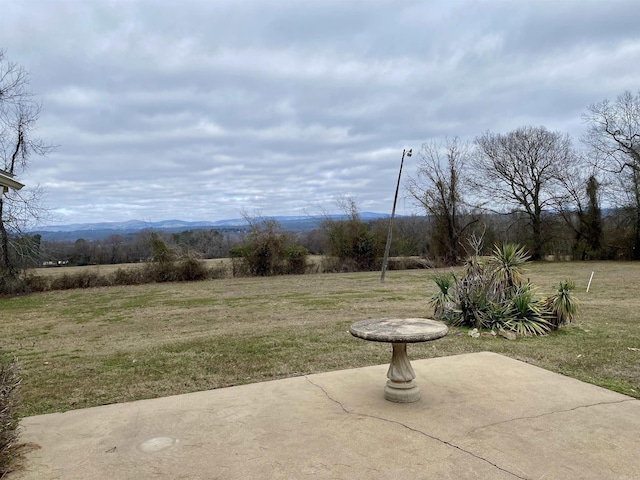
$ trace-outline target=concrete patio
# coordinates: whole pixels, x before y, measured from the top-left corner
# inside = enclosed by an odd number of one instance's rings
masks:
[[[412,362],[423,398],[416,403],[398,404],[383,399],[387,365],[324,373],[177,396],[25,418],[21,440],[30,445],[21,469],[8,476],[8,480],[31,479],[242,479],[288,479],[311,478],[354,479],[585,479],[640,480],[640,401],[493,353],[477,353]]]

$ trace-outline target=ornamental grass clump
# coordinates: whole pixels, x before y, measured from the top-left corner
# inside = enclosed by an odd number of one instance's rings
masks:
[[[486,261],[478,255],[480,245],[478,241],[475,255],[471,256],[467,261],[462,275],[458,278],[454,273],[437,275],[432,278],[438,286],[438,292],[431,297],[430,303],[434,308],[434,317],[452,325],[479,329],[483,328],[495,331],[508,330],[521,336],[542,335],[571,321],[577,314],[577,302],[571,292],[574,287],[572,282],[566,280],[561,283],[556,294],[544,300],[539,299],[535,292],[535,288],[528,282],[523,282],[523,269],[529,260],[529,255],[523,247],[509,243],[495,246],[491,256]]]

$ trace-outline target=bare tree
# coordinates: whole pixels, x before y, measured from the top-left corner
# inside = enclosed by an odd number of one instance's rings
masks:
[[[570,165],[576,162],[569,135],[558,132],[552,132],[543,127],[524,126],[506,134],[496,134],[488,132],[476,138],[477,151],[473,166],[475,186],[486,207],[501,213],[522,213],[526,217],[531,236],[531,259],[540,259],[546,239],[543,234],[544,212],[555,205],[558,189],[561,185],[558,179],[566,177]]]
[[[632,257],[640,261],[640,91],[634,96],[630,91],[626,91],[613,102],[606,100],[590,105],[583,117],[588,126],[588,131],[581,139],[592,151],[597,165],[604,172],[612,176],[614,180],[613,185],[617,185],[615,198],[618,205],[629,212],[634,236]]]
[[[409,179],[408,188],[409,193],[425,211],[432,221],[433,228],[430,236],[433,246],[432,250],[449,265],[457,263],[462,253],[463,246],[461,240],[463,233],[475,221],[469,217],[463,197],[467,181],[466,169],[471,148],[469,144],[461,142],[458,138],[449,138],[441,143],[434,141],[423,144],[421,151],[417,176]]]
[[[6,59],[4,50],[0,50],[0,168],[10,176],[19,175],[27,169],[33,157],[46,155],[54,147],[34,135],[34,130],[41,111],[41,106],[29,89],[30,76],[21,66]],[[31,188],[25,193],[10,191],[0,195],[0,274],[13,274],[15,269],[10,260],[9,251],[10,238],[21,231],[22,227],[31,219],[39,215],[39,206],[40,190]]]

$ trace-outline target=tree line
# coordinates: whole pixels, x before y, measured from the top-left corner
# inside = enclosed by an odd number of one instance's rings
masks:
[[[640,92],[634,95],[627,91],[612,102],[606,100],[589,106],[583,116],[587,129],[576,146],[568,134],[539,127],[525,126],[506,133],[485,132],[470,142],[463,142],[457,138],[428,142],[422,146],[418,174],[410,179],[408,189],[411,196],[432,219],[431,239],[433,254],[454,265],[464,256],[467,240],[481,229],[487,238],[518,242],[527,246],[534,261],[555,253],[581,259],[627,259],[640,260]]]
[[[626,91],[614,101],[605,100],[588,106],[583,116],[587,131],[575,143],[568,134],[549,130],[543,126],[524,126],[505,133],[485,132],[468,142],[455,138],[428,141],[421,147],[417,173],[408,180],[406,192],[422,210],[421,215],[396,219],[390,255],[419,256],[432,264],[453,265],[468,255],[470,238],[482,238],[489,249],[497,242],[512,242],[527,246],[534,261],[549,255],[579,259],[640,259],[640,91],[636,95]],[[169,247],[181,255],[194,254],[201,258],[263,258],[276,243],[295,257],[303,253],[322,254],[337,260],[334,269],[376,269],[389,225],[384,219],[365,223],[360,220],[355,202],[346,202],[346,219],[337,221],[328,218],[315,232],[283,232],[275,223],[253,222],[246,231],[231,235],[212,230],[192,230],[173,234],[142,232],[132,237],[113,235],[100,241],[47,242],[37,235],[24,234],[24,227],[42,212],[37,188],[26,194],[3,187],[0,193],[0,281],[15,278],[21,268],[41,265],[45,262],[79,265],[146,261],[151,255],[151,236],[155,234]],[[24,173],[33,158],[48,154],[54,147],[37,137],[35,128],[42,107],[29,89],[29,75],[18,64],[8,61],[0,49],[0,169],[7,178]],[[270,235],[271,246],[258,255],[261,242]]]

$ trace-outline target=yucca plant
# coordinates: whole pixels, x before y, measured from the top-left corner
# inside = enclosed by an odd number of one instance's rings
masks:
[[[544,335],[553,327],[546,317],[545,310],[540,308],[539,302],[536,298],[534,290],[530,284],[526,283],[516,289],[515,293],[509,300],[507,314],[503,322],[504,328],[515,332],[524,336],[533,335]]]
[[[454,276],[455,284],[453,290],[453,295],[455,304],[454,311],[460,318],[460,324],[476,328],[481,328],[485,320],[483,314],[494,299],[491,295],[491,275],[488,271],[485,264],[476,257],[472,257],[466,262],[464,274],[459,279]]]
[[[434,318],[439,320],[444,318],[448,312],[452,310],[452,303],[454,299],[450,291],[454,283],[454,279],[452,275],[447,273],[440,273],[432,276],[433,281],[435,282],[438,288],[438,292],[437,292],[431,296],[429,303],[434,309]]]
[[[455,326],[512,331],[523,336],[534,335],[543,335],[574,318],[577,310],[576,301],[570,293],[574,285],[567,281],[560,284],[557,294],[543,301],[539,300],[530,283],[522,283],[523,267],[529,260],[529,255],[523,247],[509,243],[494,246],[493,254],[488,262],[477,255],[473,255],[467,260],[462,275],[458,277],[455,273],[435,275],[433,279],[440,290],[430,298],[430,303],[434,308],[434,317]],[[477,253],[480,249],[476,244],[474,249]]]
[[[494,330],[511,329],[505,325],[505,321],[509,318],[512,312],[512,306],[507,302],[496,303],[492,302],[488,302],[485,307],[485,308],[480,314],[482,320],[481,324],[482,328],[485,328],[489,330]]]
[[[558,285],[556,293],[546,299],[544,303],[546,308],[550,314],[553,328],[558,328],[559,326],[571,323],[578,313],[578,301],[575,297],[572,292],[575,288],[575,284],[568,280],[563,280]]]
[[[493,267],[493,272],[495,284],[498,294],[504,298],[509,296],[509,293],[518,288],[522,281],[522,267],[527,263],[530,258],[525,248],[512,243],[505,243],[501,245],[495,245],[490,260]]]
[[[478,328],[482,328],[483,323],[485,323],[485,317],[484,312],[488,309],[489,302],[487,299],[485,294],[480,290],[468,290],[463,292],[458,292],[456,313],[458,312],[464,324],[470,327]]]

